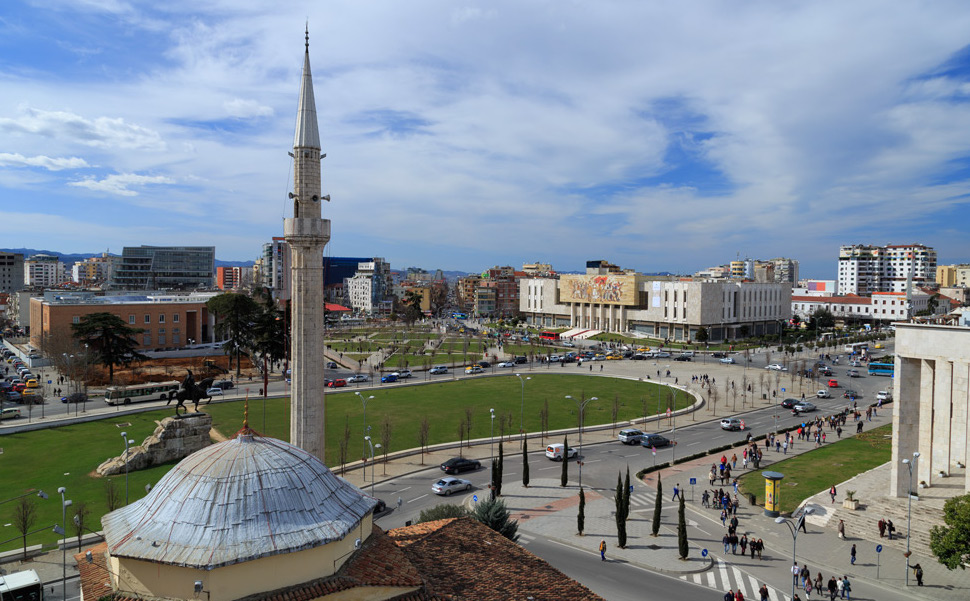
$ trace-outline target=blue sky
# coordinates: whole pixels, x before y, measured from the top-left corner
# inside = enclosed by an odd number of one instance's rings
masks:
[[[409,266],[477,271],[492,265],[543,261],[563,270],[581,269],[587,259],[603,259],[644,271],[688,273],[740,257],[799,259],[803,276],[834,278],[839,245],[924,243],[936,247],[941,263],[970,262],[970,4],[964,1],[661,2],[536,0],[465,2],[457,0],[278,2],[248,1],[5,0],[0,12],[0,247],[33,247],[69,252],[119,252],[125,244],[215,244],[220,260],[254,260],[263,242],[282,232],[292,177],[290,158],[303,49],[303,26],[307,19],[324,163],[325,216],[332,220],[331,256],[384,256],[397,268]]]

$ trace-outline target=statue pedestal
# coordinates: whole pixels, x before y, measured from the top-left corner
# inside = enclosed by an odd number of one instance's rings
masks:
[[[128,472],[139,470],[181,459],[211,444],[210,434],[212,419],[208,413],[197,412],[166,418],[160,421],[152,435],[146,438],[142,444],[129,449],[127,465]],[[126,469],[125,455],[106,460],[96,470],[102,476],[109,476],[124,473]]]

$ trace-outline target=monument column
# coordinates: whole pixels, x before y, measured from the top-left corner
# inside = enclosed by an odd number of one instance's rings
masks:
[[[294,191],[288,195],[293,201],[293,217],[284,220],[284,234],[291,251],[291,347],[290,360],[292,372],[290,442],[325,462],[325,391],[323,371],[324,345],[323,250],[330,237],[330,222],[321,218],[321,202],[330,198],[321,196],[321,151],[309,59],[307,31],[299,107],[292,156],[294,160]]]

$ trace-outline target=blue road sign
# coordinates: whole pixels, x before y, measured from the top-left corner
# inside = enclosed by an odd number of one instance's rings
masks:
[[[634,489],[634,485],[631,484],[629,487],[630,492],[632,493]]]
[[[692,485],[696,485],[697,481],[698,480],[694,477],[691,477],[689,480],[689,484]]]
[[[473,501],[477,503],[478,502],[477,495],[473,495]]]
[[[706,548],[701,551],[702,558],[703,557],[707,557],[708,555],[708,551]]]
[[[786,390],[787,389],[783,388],[782,387],[781,392],[785,393],[783,392],[786,392]]]
[[[883,548],[881,544],[880,544],[876,546],[876,552],[880,554]]]

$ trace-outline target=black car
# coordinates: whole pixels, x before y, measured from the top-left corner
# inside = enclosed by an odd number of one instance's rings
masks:
[[[214,383],[212,387],[217,387],[225,390],[234,389],[234,383],[229,380],[223,380]]]
[[[665,447],[671,444],[670,440],[658,434],[644,434],[641,438],[641,446],[648,448],[657,447]]]
[[[77,392],[61,398],[61,402],[66,404],[79,403],[83,403],[88,401],[88,397],[85,393],[81,392]]]
[[[686,362],[692,361],[692,357],[688,355],[679,355],[673,359],[676,361],[688,361]]]
[[[716,352],[712,353],[712,357],[715,358],[725,358],[728,356],[727,353],[718,351],[719,352]]]
[[[802,402],[798,399],[792,398],[787,398],[782,401],[781,406],[787,409],[792,409],[796,403]]]
[[[844,398],[850,399],[854,399],[859,398],[862,396],[859,392],[852,389],[845,389],[843,395]]]
[[[478,363],[476,364],[484,369],[491,367],[491,363],[487,361],[484,360],[476,362]]]
[[[441,464],[440,469],[448,474],[456,474],[465,471],[477,470],[481,468],[481,464],[479,461],[465,458],[452,458]]]
[[[526,364],[528,359],[524,356],[516,356],[514,359],[514,363],[517,364]]]

